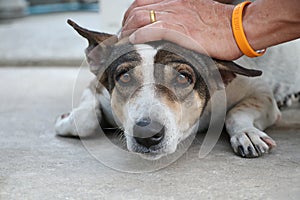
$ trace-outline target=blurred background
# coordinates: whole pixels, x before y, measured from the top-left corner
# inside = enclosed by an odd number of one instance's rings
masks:
[[[0,1],[1,9],[1,13],[0,15],[2,19],[8,18],[13,18],[20,17],[24,16],[28,14],[39,14],[53,12],[58,12],[74,10],[92,10],[97,11],[98,9],[98,1],[96,0],[8,0],[2,0]]]
[[[0,0],[0,36],[1,40],[0,47],[0,66],[79,66],[84,58],[84,49],[86,46],[86,41],[80,38],[66,22],[70,18],[82,26],[87,28],[104,32],[115,33],[120,29],[123,13],[133,0],[38,0]]]

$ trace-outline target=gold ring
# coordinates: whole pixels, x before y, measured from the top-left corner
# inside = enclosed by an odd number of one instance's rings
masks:
[[[151,10],[150,13],[150,19],[151,23],[157,22],[156,21],[156,14],[154,10]]]

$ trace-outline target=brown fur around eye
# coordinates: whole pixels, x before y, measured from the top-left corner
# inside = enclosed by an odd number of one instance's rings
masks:
[[[192,82],[191,79],[187,76],[183,74],[179,74],[176,78],[177,83],[178,83],[182,85],[190,84]]]
[[[129,73],[125,73],[121,75],[119,79],[119,81],[121,81],[122,83],[126,83],[125,84],[130,82],[131,81],[131,77]]]

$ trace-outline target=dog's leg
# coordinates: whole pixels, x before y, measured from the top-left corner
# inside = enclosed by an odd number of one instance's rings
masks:
[[[91,86],[85,90],[81,98],[81,102],[78,107],[73,109],[70,113],[64,114],[58,117],[55,124],[55,130],[57,135],[64,136],[76,136],[85,137],[94,134],[96,130],[100,127],[99,123],[101,118],[100,104],[98,99],[96,98],[94,90]]]
[[[260,156],[265,153],[268,153],[270,149],[276,146],[275,141],[262,131],[276,122],[276,120],[279,120],[281,115],[271,92],[263,92],[258,92],[246,98],[228,112],[225,123],[226,129],[230,136],[230,141],[232,146],[235,153],[240,155],[243,157],[256,157]]]

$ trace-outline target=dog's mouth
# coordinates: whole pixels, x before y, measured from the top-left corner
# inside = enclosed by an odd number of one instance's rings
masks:
[[[144,157],[148,159],[157,159],[166,154],[165,150],[166,144],[166,137],[165,135],[166,131],[166,127],[162,125],[158,122],[146,122],[146,120],[142,120],[138,122],[137,122],[133,129],[133,135],[128,135],[126,136],[128,143],[127,141],[128,150],[132,152],[140,154]]]
[[[148,148],[144,146],[138,144],[134,144],[132,148],[131,149],[132,152],[143,154],[147,154],[151,155],[162,154],[163,152],[163,147],[162,145],[158,145],[152,146]]]
[[[148,154],[159,153],[161,150],[163,146],[163,142],[165,137],[165,132],[166,128],[158,122],[145,123],[144,120],[143,122],[139,122],[134,126],[133,131],[133,135],[131,138],[133,145],[134,148],[132,150],[137,153]]]
[[[137,143],[136,143],[132,145],[131,150],[133,152],[138,154],[142,157],[149,160],[156,160],[162,157],[167,154],[164,150],[164,146],[161,144],[163,143],[149,147],[146,147]]]

